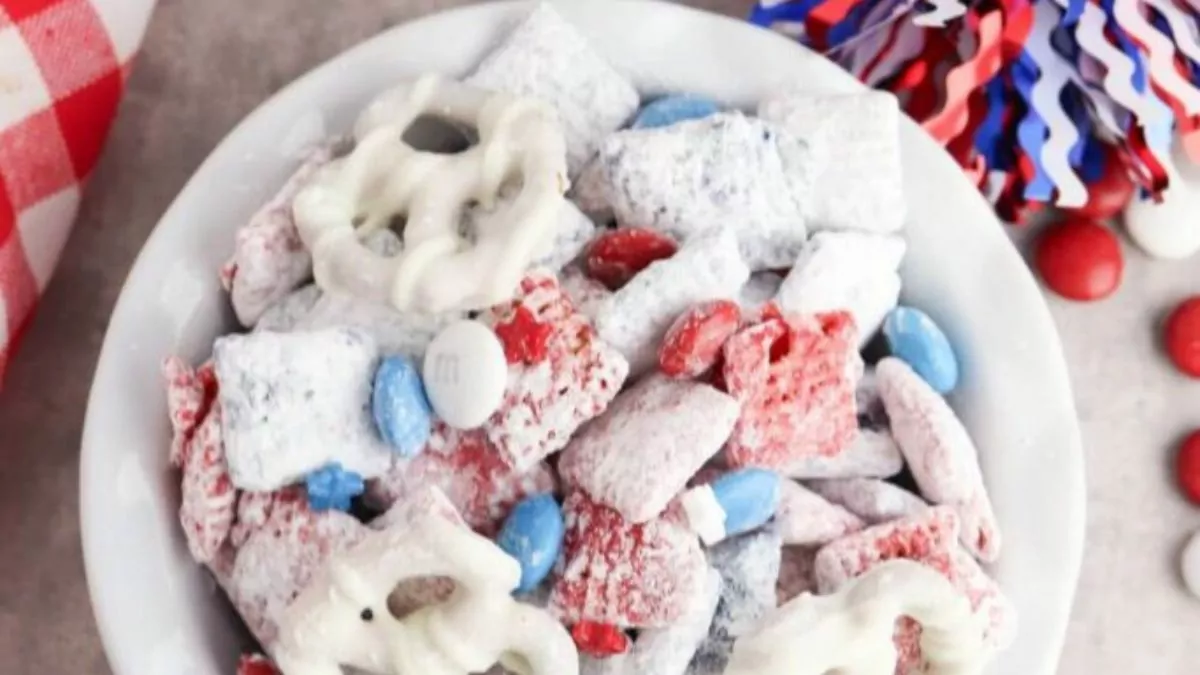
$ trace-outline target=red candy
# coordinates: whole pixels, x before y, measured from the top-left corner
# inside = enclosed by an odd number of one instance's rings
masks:
[[[529,308],[519,304],[513,311],[511,318],[497,323],[494,327],[495,333],[503,345],[506,358],[509,364],[516,363],[533,364],[546,360],[549,341],[555,330],[550,324],[538,321]]]
[[[1106,159],[1105,170],[1100,179],[1088,186],[1088,200],[1083,206],[1064,210],[1070,215],[1085,219],[1105,220],[1119,214],[1133,198],[1136,186],[1129,177],[1124,165],[1115,151],[1110,150]]]
[[[259,655],[243,655],[239,661],[236,675],[281,675],[279,670],[265,656]]]
[[[663,373],[673,377],[697,377],[718,363],[724,342],[737,331],[740,321],[740,309],[737,303],[727,300],[715,300],[697,305],[677,318],[666,334],[659,352],[659,365]]]
[[[1072,300],[1087,301],[1102,299],[1112,294],[1120,284],[1123,271],[1123,257],[1117,237],[1107,228],[1093,221],[1082,219],[1073,219],[1049,227],[1038,242],[1035,257],[1035,265],[1049,288],[1059,295]]]
[[[726,448],[726,458],[733,467],[753,466],[786,472],[793,463],[815,455],[830,457],[838,455],[853,442],[858,429],[854,392],[860,368],[856,331],[849,313],[838,312],[804,317],[768,318],[762,323],[743,329],[726,342],[724,349],[723,381],[727,391],[742,403],[742,413]]]
[[[1194,296],[1181,303],[1172,313],[1165,324],[1165,341],[1168,354],[1175,366],[1183,373],[1195,378],[1200,378],[1200,296]]]
[[[1200,505],[1200,429],[1191,433],[1184,441],[1179,450],[1176,460],[1176,477],[1180,487],[1187,498],[1195,504]]]
[[[679,249],[674,240],[658,231],[642,228],[626,228],[603,234],[595,239],[588,249],[585,260],[585,267],[589,276],[599,281],[612,290],[618,289],[655,261],[671,257]]]
[[[650,628],[667,626],[682,616],[706,579],[708,566],[695,535],[669,514],[639,525],[631,525],[615,511],[591,501],[580,491],[566,497],[563,508],[566,524],[561,571],[551,593],[548,607],[567,623],[592,622],[627,627]]]
[[[571,635],[580,652],[596,658],[603,658],[628,652],[630,645],[629,637],[618,626],[588,621],[582,621],[575,624],[571,630]]]

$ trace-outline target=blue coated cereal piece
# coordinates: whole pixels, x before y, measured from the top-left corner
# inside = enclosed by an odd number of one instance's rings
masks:
[[[375,374],[372,401],[373,418],[381,437],[402,457],[413,457],[423,449],[430,436],[432,423],[432,411],[418,369],[407,357],[393,356],[382,360]]]
[[[959,376],[958,363],[953,349],[946,335],[929,316],[920,310],[904,306],[898,306],[887,317],[883,326],[883,333],[892,354],[904,361],[935,390],[943,395],[955,389]]]
[[[544,493],[527,498],[516,506],[507,517],[497,539],[498,546],[520,563],[522,573],[517,592],[526,593],[535,589],[542,580],[546,578],[559,555],[564,535],[565,527],[560,507],[552,495]]]
[[[365,485],[362,476],[351,471],[346,471],[337,463],[332,463],[312,472],[306,478],[306,488],[309,507],[315,511],[332,510],[349,511],[352,498],[363,493]]]
[[[710,485],[715,497],[725,514],[725,524],[726,538],[755,529],[763,525],[775,515],[780,499],[780,477],[772,471],[751,468],[735,471],[722,476]]]
[[[682,94],[678,95],[669,95],[651,102],[639,111],[632,125],[633,129],[655,128],[668,126],[683,121],[703,118],[720,112],[720,107],[714,100],[695,94]]]

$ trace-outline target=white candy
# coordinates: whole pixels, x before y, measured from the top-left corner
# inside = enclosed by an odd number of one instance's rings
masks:
[[[1200,228],[1195,221],[1200,208],[1200,172],[1191,166],[1191,161],[1180,151],[1175,151],[1173,157],[1179,165],[1166,164],[1170,184],[1163,194],[1163,200],[1160,204],[1148,199],[1135,199],[1127,205],[1123,218],[1125,226],[1132,240],[1150,256],[1162,259],[1180,259],[1188,257],[1200,249]]]
[[[776,300],[784,311],[805,314],[846,309],[853,314],[862,345],[869,341],[899,299],[901,282],[897,271],[905,252],[905,241],[897,236],[855,232],[818,232],[809,240],[780,287]]]
[[[739,256],[733,231],[727,229],[705,232],[688,242],[673,256],[653,263],[615,293],[612,299],[596,318],[595,323],[599,336],[619,351],[629,361],[631,376],[643,372],[656,363],[658,347],[664,334],[678,315],[700,301],[736,297],[739,290],[749,276],[749,270]]]
[[[896,485],[877,479],[858,478],[835,480],[815,480],[808,483],[809,488],[826,499],[845,508],[871,525],[913,515],[929,507],[920,497]]]
[[[820,478],[889,477],[900,473],[904,464],[903,458],[895,441],[888,432],[869,429],[860,429],[857,437],[846,449],[834,456],[809,455],[787,467],[783,473],[789,477],[804,479]]]
[[[860,531],[866,525],[860,518],[843,507],[828,501],[822,496],[791,480],[780,480],[780,499],[775,521],[783,543],[787,545],[818,545],[830,542],[852,532]]]
[[[807,237],[802,203],[809,198],[808,151],[802,142],[761,120],[733,112],[658,128],[621,131],[606,139],[599,152],[606,176],[606,190],[617,218],[624,225],[659,229],[684,242],[717,226],[734,229],[743,259],[754,271],[790,266]]]
[[[223,436],[232,483],[239,488],[266,492],[300,480],[308,473],[333,462],[368,479],[382,474],[392,465],[393,455],[378,436],[369,412],[372,382],[379,355],[376,343],[361,332],[342,329],[300,333],[261,332],[221,337],[214,344],[213,357],[222,409]]]
[[[422,372],[426,391],[434,412],[449,426],[461,429],[475,428],[483,424],[500,407],[507,383],[508,369],[503,347],[494,333],[477,321],[463,320],[447,326],[430,343],[425,353]]]
[[[791,89],[766,98],[760,104],[758,112],[763,119],[776,123],[811,146],[815,164],[811,201],[806,211],[811,230],[849,229],[888,233],[902,229],[905,213],[899,135],[900,114],[896,98],[890,93],[872,91],[853,94],[813,95],[800,89]]]
[[[575,176],[594,154],[601,140],[632,117],[640,102],[633,85],[590,46],[585,38],[547,3],[540,3],[479,66],[467,80],[469,84],[507,93],[538,98],[556,108],[563,127],[570,173]]]
[[[1180,560],[1180,570],[1183,581],[1187,589],[1194,596],[1200,599],[1200,530],[1192,534],[1184,548]]]

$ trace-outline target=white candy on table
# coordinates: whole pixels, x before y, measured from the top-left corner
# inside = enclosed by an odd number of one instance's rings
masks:
[[[946,401],[902,360],[888,356],[875,366],[880,394],[890,419],[892,433],[924,498],[931,503],[952,506],[960,516],[962,543],[972,554],[987,562],[997,560],[1001,546],[1001,535],[984,483],[975,446],[966,430]]]
[[[574,437],[561,456],[558,469],[564,480],[583,489],[592,499],[616,510],[629,522],[640,523],[658,516],[706,461],[719,451],[732,430],[740,410],[737,401],[727,394],[705,384],[655,374],[647,377],[617,397],[607,410]]]
[[[889,432],[860,428],[857,436],[845,450],[834,456],[810,455],[788,466],[783,472],[788,477],[800,479],[831,478],[854,478],[858,477],[879,478],[894,476],[902,471],[904,464],[899,448]]]
[[[232,483],[239,488],[266,492],[303,479],[306,474],[333,462],[366,478],[378,476],[391,466],[394,456],[378,436],[370,412],[372,381],[380,353],[374,341],[363,333],[346,329],[331,329],[314,332],[288,333],[259,332],[217,338],[212,352],[223,416],[223,437]]]
[[[1176,143],[1171,162],[1166,162],[1165,166],[1170,182],[1168,188],[1162,193],[1162,203],[1157,203],[1151,199],[1134,199],[1126,206],[1123,216],[1124,225],[1131,239],[1148,255],[1161,259],[1182,259],[1190,256],[1200,249],[1200,227],[1195,220],[1200,209],[1200,171],[1186,155],[1181,147],[1183,143]]]
[[[449,426],[460,429],[470,429],[480,426],[501,406],[508,380],[508,366],[503,347],[493,331],[479,321],[463,320],[447,326],[430,342],[425,352],[422,372],[425,389],[434,412]]]
[[[594,321],[598,335],[621,353],[629,362],[631,376],[644,372],[657,362],[657,351],[662,338],[671,324],[683,311],[704,300],[735,298],[749,276],[749,270],[738,254],[734,232],[728,229],[708,231],[691,239],[673,256],[650,265],[614,294]]]
[[[870,340],[899,299],[901,282],[897,272],[906,250],[905,241],[898,236],[858,232],[817,232],[805,245],[780,287],[776,301],[785,312],[808,314],[843,309],[852,312],[862,345]]]
[[[897,485],[882,480],[870,478],[855,478],[851,479],[816,480],[806,482],[809,488],[829,501],[843,507],[871,525],[909,516],[928,508],[928,504],[918,496]]]
[[[576,175],[594,154],[601,139],[630,120],[638,108],[639,97],[632,84],[589,45],[585,37],[554,10],[550,3],[538,4],[467,79],[467,83],[488,89],[540,99],[557,110],[567,145],[568,166],[572,175]]]
[[[685,244],[693,237],[717,227],[733,228],[744,261],[755,271],[791,266],[807,236],[803,204],[810,198],[808,153],[806,145],[785,132],[761,120],[733,112],[658,128],[620,131],[606,139],[600,149],[600,160],[604,166],[606,190],[615,214],[622,225],[660,229]]]
[[[904,197],[899,134],[900,110],[895,96],[886,92],[868,91],[852,94],[812,94],[800,87],[778,92],[760,101],[758,113],[763,119],[777,124],[810,145],[814,159],[813,183],[810,202],[806,204],[810,230],[862,230],[883,233],[896,232],[902,228],[906,209]]]
[[[815,492],[791,480],[781,480],[780,501],[775,520],[776,526],[784,545],[820,545],[862,529],[865,524],[857,515],[837,504],[829,501]]]

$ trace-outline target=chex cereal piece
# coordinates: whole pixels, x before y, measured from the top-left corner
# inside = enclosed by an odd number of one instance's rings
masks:
[[[691,662],[687,673],[695,675],[718,675],[723,672],[736,639],[752,631],[759,620],[776,607],[776,587],[780,572],[781,542],[778,533],[768,529],[728,540],[709,550],[708,555],[710,562],[723,578],[720,599],[709,633]]]
[[[662,372],[673,377],[698,377],[717,364],[725,341],[739,329],[741,320],[741,311],[738,303],[731,300],[714,300],[697,304],[679,316],[668,330],[659,349],[659,367]]]
[[[628,227],[617,230],[605,231],[589,244],[583,263],[588,275],[613,290],[617,290],[652,263],[672,256],[678,251],[678,245],[673,238],[657,230],[635,227]]]
[[[295,512],[307,510],[307,498],[302,486],[289,486],[272,492],[260,492],[242,491],[238,499],[236,517],[229,539],[235,548],[240,548],[252,534],[266,525],[272,517],[286,518],[285,511]]]
[[[314,283],[310,283],[287,294],[264,311],[255,325],[253,330],[260,331],[288,332],[296,329],[321,298],[324,292]]]
[[[664,334],[678,315],[696,303],[709,300],[734,298],[750,273],[738,254],[733,231],[722,229],[706,232],[691,239],[673,257],[653,263],[616,292],[601,314],[596,317],[596,330],[602,339],[611,344],[629,361],[631,374],[643,373],[655,364],[658,346]]]
[[[586,317],[577,312],[551,272],[534,269],[520,283],[516,298],[510,303],[495,307],[485,319],[497,328],[513,319],[518,312],[525,312],[534,323],[549,327],[544,343],[538,350],[545,358],[509,363],[507,388],[500,408],[483,426],[488,438],[499,450],[505,462],[519,470],[528,469],[544,458],[562,449],[580,425],[602,413],[619,391],[628,373],[628,365],[621,355],[597,336]],[[503,344],[506,336],[497,330]],[[512,345],[505,345],[507,354]]]
[[[296,507],[274,511],[264,526],[253,532],[238,551],[226,588],[235,607],[254,636],[269,651],[278,634],[278,621],[283,611],[307,584],[314,574],[332,554],[345,550],[361,539],[367,530],[352,516],[336,510],[315,512],[301,504]]]
[[[211,561],[228,537],[234,521],[237,493],[230,479],[222,439],[221,422],[222,412],[219,404],[214,404],[189,439],[185,450],[179,515],[189,550],[197,562]]]
[[[781,285],[775,301],[785,312],[807,314],[847,309],[853,315],[861,343],[865,343],[876,332],[886,316],[897,305],[901,284],[898,269],[906,248],[904,240],[900,236],[852,232],[818,232],[807,242]]]
[[[776,589],[777,593],[777,605],[782,605],[803,593],[816,593],[817,587],[815,572],[815,558],[820,547],[814,546],[784,546],[782,550],[780,573]]]
[[[588,621],[625,627],[652,628],[669,626],[684,615],[692,599],[705,582],[708,566],[694,534],[674,518],[665,516],[640,524],[631,524],[615,511],[592,501],[579,491],[568,494],[563,505],[566,528],[562,558],[549,603],[550,610],[569,623]]]
[[[811,203],[808,207],[811,229],[864,230],[878,232],[894,232],[902,228],[905,215],[899,132],[900,114],[896,98],[891,93],[870,91],[852,94],[815,94],[798,87],[769,96],[760,102],[757,114],[809,143],[816,158]],[[850,194],[864,195],[862,199],[846,198]]]
[[[580,675],[684,675],[689,663],[709,632],[720,596],[722,582],[720,574],[710,567],[704,584],[692,598],[685,612],[678,620],[668,627],[640,631],[629,652],[604,659],[596,659],[581,654],[580,665]]]
[[[785,545],[815,545],[824,544],[861,529],[866,525],[858,516],[792,480],[782,480],[781,485],[780,503],[776,516],[776,527]]]
[[[781,275],[771,272],[759,272],[751,275],[747,281],[740,290],[737,299],[744,312],[751,313],[757,312],[768,302],[775,298],[781,287],[783,279]]]
[[[733,398],[705,384],[671,379],[661,375],[650,375],[624,392],[603,415],[594,421],[571,441],[559,461],[558,469],[566,483],[583,490],[594,500],[616,510],[631,523],[642,523],[657,516],[705,462],[719,451],[738,417],[739,406]]]
[[[620,127],[634,115],[639,103],[639,97],[632,84],[591,47],[585,38],[547,3],[540,3],[493,52],[486,57],[465,83],[488,89],[538,98],[557,109],[567,147],[567,159],[571,176],[579,172],[605,136]]]
[[[597,281],[589,277],[577,268],[568,268],[559,275],[559,284],[578,312],[594,323],[597,317],[608,311],[607,305],[612,302],[613,292]]]
[[[529,495],[553,491],[556,487],[553,474],[544,462],[538,462],[528,469],[520,471],[510,468],[499,451],[488,439],[484,430],[457,431],[439,423],[434,430],[429,449],[408,461],[397,463],[382,476],[368,484],[367,497],[373,507],[386,508],[432,486],[443,492],[468,525],[481,533],[494,534],[513,506]]]
[[[239,322],[245,326],[253,326],[266,309],[289,293],[311,274],[311,257],[301,240],[292,216],[291,202],[297,194],[335,154],[335,143],[328,143],[314,150],[273,198],[253,215],[249,221],[236,232],[234,253],[222,273],[222,278],[231,294],[231,303]]]
[[[172,438],[169,457],[170,464],[175,467],[183,467],[187,443],[202,420],[206,418],[208,411],[216,397],[216,378],[210,361],[194,369],[179,357],[173,356],[164,359],[161,369],[166,385],[168,414],[172,429]]]
[[[790,466],[810,456],[836,457],[851,444],[858,428],[853,393],[861,365],[853,322],[847,313],[843,312],[810,316],[770,317],[761,323],[747,327],[727,340],[724,349],[723,379],[726,390],[742,403],[742,413],[726,448],[725,459],[734,467],[755,466],[791,474]]]
[[[914,515],[928,508],[928,504],[918,496],[897,485],[882,480],[870,478],[854,478],[850,479],[819,480],[809,481],[808,488],[833,503],[841,506],[872,525]]]
[[[554,235],[545,252],[534,258],[530,265],[531,268],[543,267],[555,271],[559,270],[578,257],[596,234],[597,227],[593,221],[571,202],[563,202]],[[468,210],[465,219],[468,232],[484,231],[497,227],[494,222],[497,215],[504,217],[507,206],[501,203],[495,210],[487,211],[478,208]]]
[[[619,131],[606,139],[599,150],[604,169],[608,196],[617,219],[622,225],[657,228],[686,244],[692,238],[717,226],[734,229],[742,257],[754,271],[790,267],[807,237],[803,203],[809,199],[807,149],[791,135],[759,119],[732,112],[661,128]]]
[[[1000,553],[1001,536],[983,480],[975,446],[966,430],[946,401],[903,361],[889,356],[877,363],[876,372],[880,394],[890,419],[893,435],[923,496],[932,503],[950,505],[956,509],[962,524],[963,543],[967,550],[984,561],[994,561]]]
[[[223,430],[230,473],[235,485],[246,490],[269,491],[303,479],[306,474],[334,462],[366,478],[380,475],[391,466],[393,455],[379,438],[370,415],[371,383],[378,360],[378,350],[373,340],[354,330],[331,329],[304,333],[261,332],[221,337],[214,344],[214,362],[223,416]]]
[[[604,167],[597,157],[588,162],[575,179],[572,186],[567,195],[570,200],[584,213],[596,222],[605,223],[612,221],[614,217],[609,201],[607,190],[607,178],[605,174]]]
[[[835,456],[809,455],[791,461],[780,471],[785,475],[797,479],[840,478],[887,478],[898,474],[904,469],[904,461],[898,447],[888,431],[860,428],[848,446]]]

